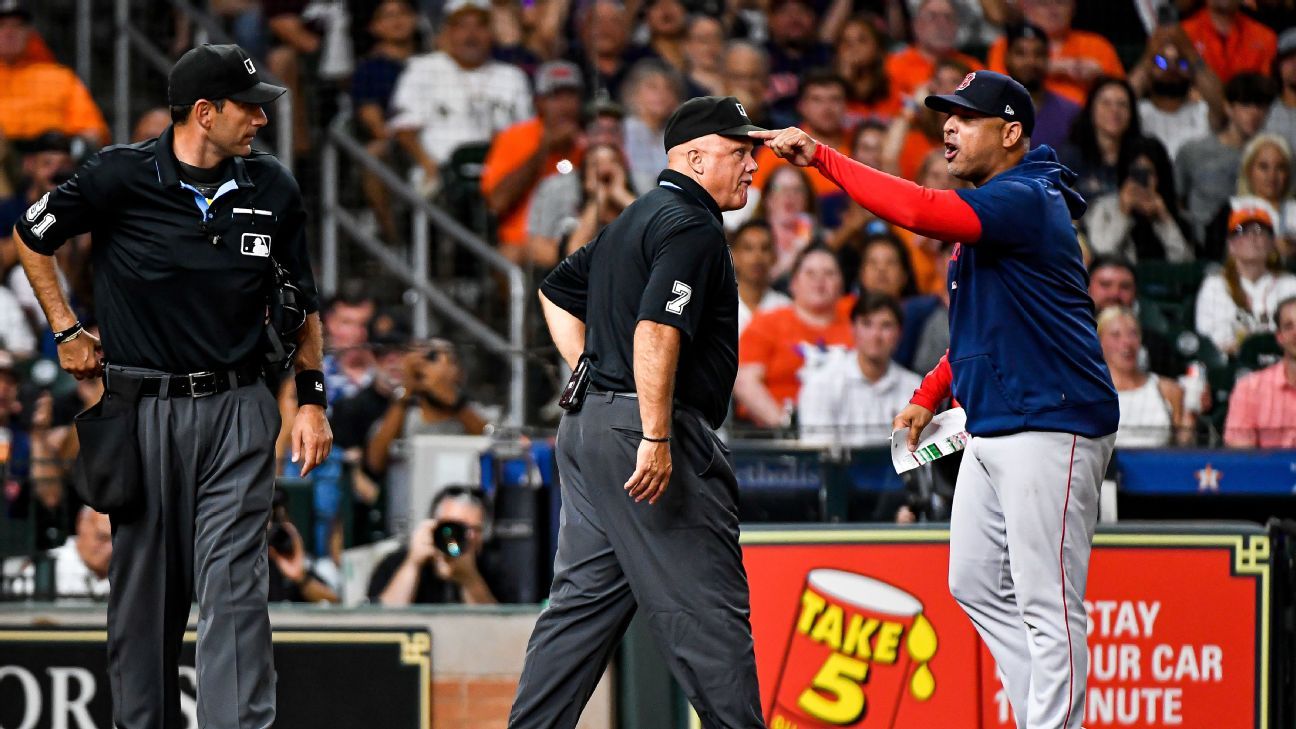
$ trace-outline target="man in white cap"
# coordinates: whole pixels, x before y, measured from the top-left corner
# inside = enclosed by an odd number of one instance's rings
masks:
[[[490,0],[448,0],[444,8],[438,51],[410,59],[398,81],[391,100],[392,117],[389,124],[402,148],[417,162],[422,172],[425,190],[434,190],[439,186],[440,168],[461,145],[489,141],[495,133],[532,115],[530,84],[525,73],[514,65],[492,60],[493,39],[490,24]]]

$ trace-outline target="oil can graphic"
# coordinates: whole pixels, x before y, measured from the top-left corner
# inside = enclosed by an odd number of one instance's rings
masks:
[[[835,569],[814,569],[808,572],[779,674],[768,722],[771,729],[828,729],[836,726],[857,729],[893,729],[903,704],[908,701],[927,701],[936,691],[936,679],[929,665],[938,648],[937,632],[923,613],[922,603],[910,593],[872,577]]]

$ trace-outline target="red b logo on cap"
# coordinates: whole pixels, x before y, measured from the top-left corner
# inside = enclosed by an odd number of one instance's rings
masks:
[[[956,92],[961,91],[967,88],[975,78],[976,74],[975,72],[969,72],[955,90]]]

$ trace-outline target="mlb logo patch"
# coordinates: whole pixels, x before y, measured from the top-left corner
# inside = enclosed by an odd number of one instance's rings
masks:
[[[259,257],[269,257],[271,246],[271,235],[251,233],[243,233],[241,241],[241,251],[243,255]]]

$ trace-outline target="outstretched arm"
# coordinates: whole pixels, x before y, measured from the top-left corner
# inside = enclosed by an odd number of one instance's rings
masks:
[[[890,223],[933,239],[973,243],[981,237],[981,223],[975,212],[955,191],[929,189],[855,161],[816,141],[800,129],[790,128],[779,131],[750,132],[751,136],[762,139],[775,154],[800,166],[814,166],[831,179],[859,204]]]

